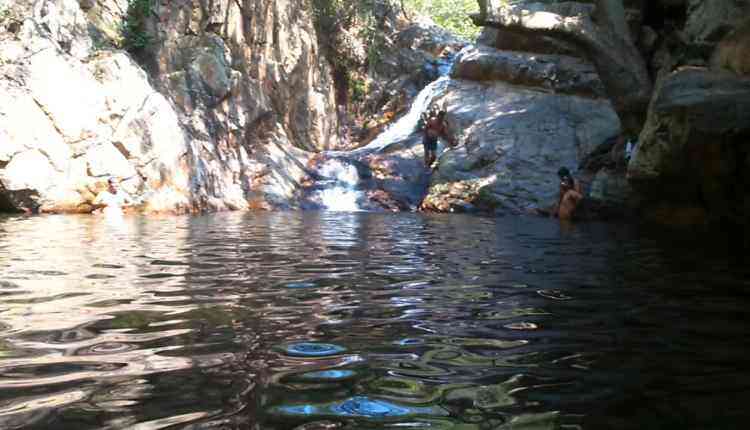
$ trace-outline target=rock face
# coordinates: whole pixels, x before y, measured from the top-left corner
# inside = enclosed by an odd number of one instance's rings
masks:
[[[428,195],[423,204],[424,209],[442,211],[487,210],[503,213],[519,213],[554,204],[557,193],[557,170],[563,165],[575,170],[581,159],[603,141],[619,132],[620,122],[608,101],[542,92],[538,90],[515,87],[502,82],[485,83],[466,81],[455,81],[451,85],[445,97],[438,102],[446,107],[450,113],[451,127],[461,135],[459,146],[447,150],[441,157],[432,179]]]
[[[750,183],[746,162],[750,137],[750,79],[738,77],[728,72],[717,72],[700,69],[686,69],[675,72],[665,79],[657,90],[649,111],[649,117],[628,167],[628,178],[640,185],[642,192],[651,198],[653,207],[662,207],[666,204],[704,209],[708,217],[743,218],[743,202],[748,201],[746,184]]]
[[[621,116],[633,116],[637,118],[645,112],[651,90],[651,81],[648,75],[645,61],[638,51],[631,36],[623,1],[607,1],[601,0],[593,4],[585,2],[514,2],[510,3],[500,0],[480,1],[480,12],[474,19],[476,24],[522,35],[534,35],[533,37],[550,37],[570,43],[596,66],[609,97]]]
[[[605,97],[604,88],[594,67],[589,63],[581,59],[562,55],[549,55],[511,51],[503,51],[487,47],[480,46],[463,50],[456,60],[456,64],[451,73],[452,78],[480,81],[500,81],[516,85],[547,89],[557,93],[574,94],[601,98]]]
[[[643,217],[664,224],[703,224],[714,221],[727,221],[733,224],[747,224],[749,211],[747,191],[750,181],[745,173],[747,165],[748,119],[750,97],[746,75],[750,72],[749,58],[750,34],[747,19],[750,2],[745,0],[735,1],[712,0],[708,1],[688,1],[682,29],[662,30],[653,62],[658,78],[657,87],[650,104],[648,118],[640,134],[639,143],[628,166],[628,176],[642,200]]]
[[[747,175],[748,109],[747,76],[750,71],[750,32],[747,19],[750,6],[749,0],[669,0],[639,1],[599,0],[592,2],[507,2],[488,0],[480,2],[481,11],[474,21],[486,27],[481,41],[492,47],[558,56],[562,54],[587,59],[592,62],[623,123],[624,136],[602,142],[587,155],[578,154],[590,183],[589,196],[609,206],[632,199],[640,205],[641,217],[669,224],[693,224],[716,220],[727,220],[736,224],[746,224],[750,217],[747,191],[750,180]],[[492,59],[482,53],[472,53],[476,60],[456,76],[473,79],[491,77],[506,81],[544,87],[560,94],[561,89],[539,77],[533,65],[508,69],[512,57],[524,64],[532,57],[506,53]],[[622,175],[627,141],[638,142],[627,167],[627,183]],[[633,120],[628,107],[637,105],[642,101],[648,101],[647,114]],[[447,190],[443,194],[467,194],[465,190]],[[454,156],[448,153],[441,162],[440,168]]]
[[[106,180],[112,176],[150,212],[285,207],[292,206],[309,154],[301,149],[335,148],[333,93],[327,66],[319,61],[314,31],[308,10],[291,1],[256,1],[245,4],[229,1],[205,2],[157,3],[141,30],[151,38],[151,44],[137,55],[147,66],[150,76],[126,53],[111,46],[123,42],[119,29],[128,13],[127,0],[78,1],[74,0],[0,1],[0,202],[0,209],[51,212],[89,212],[95,195],[104,188]]]

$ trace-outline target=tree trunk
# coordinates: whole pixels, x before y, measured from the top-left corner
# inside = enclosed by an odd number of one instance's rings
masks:
[[[622,0],[598,0],[596,5],[576,2],[546,3],[535,3],[507,5],[502,0],[478,0],[481,12],[473,17],[476,24],[531,35],[544,35],[565,40],[574,43],[597,68],[608,95],[626,128],[637,129],[643,123],[652,91],[652,85],[644,59],[633,43],[625,17],[625,11]]]

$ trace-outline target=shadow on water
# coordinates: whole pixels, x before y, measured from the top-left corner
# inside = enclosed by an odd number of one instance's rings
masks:
[[[125,218],[114,224],[93,216],[6,217],[0,220],[0,397],[0,429],[181,428],[321,429],[334,428],[525,429],[736,428],[748,418],[745,405],[750,397],[747,330],[750,272],[719,239],[704,236],[680,237],[630,226],[595,224],[562,225],[548,219],[373,213],[282,212],[159,218]]]

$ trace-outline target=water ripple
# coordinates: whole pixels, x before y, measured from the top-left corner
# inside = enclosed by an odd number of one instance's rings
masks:
[[[87,215],[0,218],[0,223],[0,293],[0,428],[150,429],[161,428],[260,428],[264,430],[302,430],[394,428],[472,430],[492,429],[733,428],[748,419],[747,340],[743,323],[748,319],[747,268],[707,245],[711,239],[652,239],[633,227],[580,224],[567,230],[552,220],[409,214],[286,213],[282,212],[185,217],[125,218],[117,229]]]

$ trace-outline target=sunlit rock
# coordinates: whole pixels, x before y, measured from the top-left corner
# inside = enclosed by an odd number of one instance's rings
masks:
[[[517,213],[554,203],[558,192],[556,171],[563,165],[575,170],[581,160],[599,144],[620,131],[620,121],[611,106],[606,100],[557,95],[512,86],[502,83],[482,83],[466,81],[458,81],[451,84],[445,97],[438,101],[446,106],[452,131],[459,137],[459,146],[444,151],[433,174],[428,195],[423,203],[423,209],[437,211],[465,211],[468,207],[504,213]]]
[[[501,51],[486,47],[471,47],[461,51],[456,59],[456,63],[451,74],[453,78],[477,81],[501,81],[511,84],[543,88],[559,93],[583,95],[601,98],[605,97],[604,88],[593,65],[577,58],[559,55],[550,55],[505,51]]]

